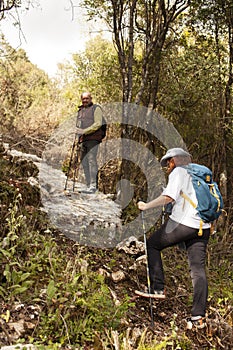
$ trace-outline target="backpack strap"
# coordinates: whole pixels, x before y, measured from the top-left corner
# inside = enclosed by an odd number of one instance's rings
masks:
[[[196,209],[197,205],[193,202],[189,196],[187,196],[181,189],[180,193],[181,197],[182,197],[186,200]]]
[[[215,190],[214,184],[209,184],[211,194],[215,197],[218,203],[218,206],[216,211],[219,211],[221,206],[220,198],[219,197],[217,193],[216,192],[216,188]]]
[[[187,200],[196,210],[197,206],[192,200],[189,196],[187,196],[181,189],[180,194],[182,198],[183,196],[184,200]],[[204,220],[200,219],[200,228],[199,226],[198,236],[202,236],[203,234],[203,221]]]

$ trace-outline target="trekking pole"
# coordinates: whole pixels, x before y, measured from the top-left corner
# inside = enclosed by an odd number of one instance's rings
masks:
[[[141,211],[141,215],[143,231],[144,241],[144,246],[146,258],[146,262],[147,280],[148,292],[150,295],[151,291],[151,288],[149,272],[148,256],[147,247],[147,243],[146,232],[144,218],[144,213],[145,212]],[[150,296],[150,306],[151,322],[151,326],[154,327],[153,307],[152,303],[152,299]]]
[[[73,154],[75,149],[76,143],[76,136],[77,136],[75,133],[75,137],[72,147],[71,154],[69,162],[67,174],[64,188],[64,191],[66,191],[68,183],[69,176],[72,162],[73,158]]]
[[[79,168],[79,161],[78,150],[79,150],[78,146],[77,146],[75,158],[74,164],[74,168],[73,183],[73,193],[75,189],[76,176],[77,172],[77,171]]]

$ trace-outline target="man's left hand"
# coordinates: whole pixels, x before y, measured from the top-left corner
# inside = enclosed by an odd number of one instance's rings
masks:
[[[77,127],[76,131],[78,135],[83,135],[84,133],[84,129],[78,128]]]

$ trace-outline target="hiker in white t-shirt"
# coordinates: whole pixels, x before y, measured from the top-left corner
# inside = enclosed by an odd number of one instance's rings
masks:
[[[140,201],[138,203],[138,208],[143,211],[152,208],[172,203],[172,212],[167,222],[162,225],[160,229],[153,233],[147,240],[148,263],[151,289],[148,293],[136,291],[138,295],[151,298],[165,298],[164,289],[164,274],[161,253],[163,249],[180,243],[184,243],[187,251],[188,259],[194,292],[193,293],[193,302],[190,323],[195,326],[201,328],[205,326],[205,315],[207,302],[208,288],[205,267],[206,249],[210,234],[210,223],[204,223],[202,228],[203,232],[202,236],[198,235],[200,224],[200,218],[196,209],[187,201],[181,196],[182,192],[187,194],[190,199],[195,203],[197,203],[195,191],[192,184],[192,180],[186,169],[182,167],[191,163],[191,158],[190,154],[181,148],[174,148],[167,151],[167,153],[162,157],[161,162],[162,167],[167,167],[168,179],[168,184],[159,197],[147,203]]]

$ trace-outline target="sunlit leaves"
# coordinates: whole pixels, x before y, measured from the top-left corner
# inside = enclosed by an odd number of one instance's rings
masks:
[[[73,61],[68,64],[63,66],[63,69],[66,73],[66,81],[64,87],[64,95],[66,99],[70,99],[71,103],[73,101],[75,109],[80,103],[80,96],[82,92],[87,90],[91,92],[96,102],[101,103],[112,101],[121,101],[121,88],[119,66],[116,52],[111,42],[98,35],[95,39],[89,41],[86,45],[85,51],[81,53],[73,53]]]
[[[0,87],[1,91],[0,100],[0,118],[2,131],[14,132],[16,130],[25,134],[40,134],[49,132],[48,127],[56,125],[59,116],[58,111],[59,101],[58,90],[45,73],[30,62],[24,50],[14,50],[5,40],[3,36],[0,43],[1,56],[0,59]]]

